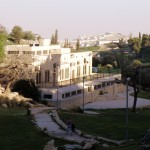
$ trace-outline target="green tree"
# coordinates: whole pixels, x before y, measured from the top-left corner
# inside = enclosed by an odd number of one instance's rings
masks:
[[[21,27],[19,26],[14,26],[11,33],[10,34],[10,35],[16,44],[19,44],[21,39],[23,38],[23,31]]]
[[[34,80],[18,80],[18,81],[14,83],[12,90],[14,92],[18,92],[19,94],[25,96],[23,97],[31,98],[36,101],[38,101],[40,98],[40,92],[36,85],[35,84]]]
[[[52,33],[51,40],[51,44],[55,44],[55,39],[53,34]]]
[[[7,39],[7,35],[8,35],[6,30],[5,27],[4,27],[0,25],[0,64],[3,60],[5,55],[4,45],[5,46]]]
[[[80,41],[81,40],[77,39],[76,48],[77,51],[81,50],[80,49]]]
[[[146,47],[150,46],[150,36],[146,34],[143,34],[142,39],[142,43],[141,44],[142,48],[146,48]]]
[[[54,44],[58,44],[58,32],[56,28],[55,33],[54,40]]]
[[[126,43],[125,42],[122,37],[121,39],[119,39],[118,47],[121,49],[124,48]]]
[[[64,46],[66,48],[68,48],[69,44],[68,39],[65,39]]]
[[[139,39],[142,39],[141,34],[139,31]]]
[[[35,34],[31,32],[33,31],[26,31],[24,32],[23,33],[23,39],[28,40],[26,41],[35,40]]]
[[[132,62],[133,63],[127,66],[123,69],[122,74],[123,79],[128,78],[126,77],[130,77],[132,79],[129,81],[129,85],[133,87],[134,91],[134,100],[132,109],[135,113],[136,109],[137,97],[140,90],[140,80],[138,80],[142,77],[140,77],[141,71],[141,65],[142,65],[140,61],[139,60],[135,60]]]
[[[14,55],[13,57],[6,57],[3,62],[3,63],[0,64],[0,82],[1,84],[5,84],[6,86],[5,93],[9,93],[10,92],[10,88],[15,81],[21,79],[28,79],[32,78],[34,74],[33,75],[32,68],[33,70],[32,62],[32,58],[28,56],[23,55],[17,56]]]
[[[132,50],[135,52],[136,56],[137,57],[141,49],[141,39],[140,39],[136,37],[135,38],[131,38],[128,40],[129,46],[131,49]]]

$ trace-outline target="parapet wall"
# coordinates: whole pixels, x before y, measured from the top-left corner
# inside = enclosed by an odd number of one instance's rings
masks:
[[[115,95],[118,93],[124,92],[125,90],[125,86],[122,84],[116,84],[115,82],[115,84],[102,88],[94,90],[90,92],[86,91],[84,94],[83,96],[83,94],[68,98],[63,100],[64,101],[59,102],[59,107],[63,109],[72,109],[83,105],[83,101],[84,99],[84,104],[85,104],[96,101],[103,101],[109,99],[109,100],[114,99]],[[58,102],[50,102],[47,104],[52,105],[57,105],[56,103]],[[100,91],[103,91],[104,94],[100,95]],[[106,93],[108,94],[105,94]]]

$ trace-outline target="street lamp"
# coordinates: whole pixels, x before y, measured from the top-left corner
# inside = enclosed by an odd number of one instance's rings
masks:
[[[58,109],[58,85],[57,87],[57,111]]]
[[[84,112],[84,91],[85,93],[84,88],[84,83],[85,77],[83,77],[83,106],[82,104],[83,114]]]
[[[128,84],[131,78],[129,77],[128,76],[126,83],[126,123],[125,121],[126,129],[126,139],[128,142]]]

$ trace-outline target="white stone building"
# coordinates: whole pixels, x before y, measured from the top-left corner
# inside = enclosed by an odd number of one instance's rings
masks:
[[[37,84],[42,90],[43,95],[43,99],[52,99],[56,100],[59,95],[61,98],[63,97],[71,96],[68,91],[73,92],[74,91],[73,95],[77,95],[75,94],[80,93],[82,92],[78,90],[82,89],[82,86],[79,86],[80,82],[82,82],[83,77],[89,76],[92,75],[92,53],[91,51],[81,52],[71,53],[71,52],[70,48],[58,48],[60,49],[51,50],[51,52],[45,62],[40,65],[40,69],[38,75],[37,73],[36,82]],[[60,96],[60,91],[63,92]],[[66,93],[68,92],[68,96]],[[79,84],[76,83],[78,82]]]
[[[35,80],[39,88],[41,89],[42,93],[42,99],[48,99],[52,100],[61,99],[75,95],[80,94],[83,88],[82,83],[83,77],[86,77],[92,75],[92,53],[91,51],[81,52],[76,52],[72,53],[70,48],[63,48],[62,49],[60,45],[49,45],[47,41],[46,42],[44,42],[48,44],[44,44],[22,45],[10,45],[6,46],[6,54],[9,55],[28,55],[32,56],[34,66],[37,66],[38,70],[38,72]],[[71,86],[66,86],[69,85]]]

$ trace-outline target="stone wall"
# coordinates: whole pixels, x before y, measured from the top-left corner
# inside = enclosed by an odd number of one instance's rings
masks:
[[[115,82],[115,84],[105,87],[94,90],[90,92],[86,91],[85,90],[84,97],[84,104],[85,104],[96,101],[103,101],[109,99],[114,99],[115,95],[118,93],[124,92],[125,90],[125,86],[122,84],[116,84]],[[65,99],[62,101],[61,102],[59,101],[58,107],[62,108],[63,109],[72,109],[83,105],[83,94],[81,94],[79,95]],[[48,105],[57,105],[57,104],[56,100],[55,102],[48,102]],[[103,91],[104,94],[100,95],[99,96],[100,91]],[[106,93],[108,94],[105,94]]]

